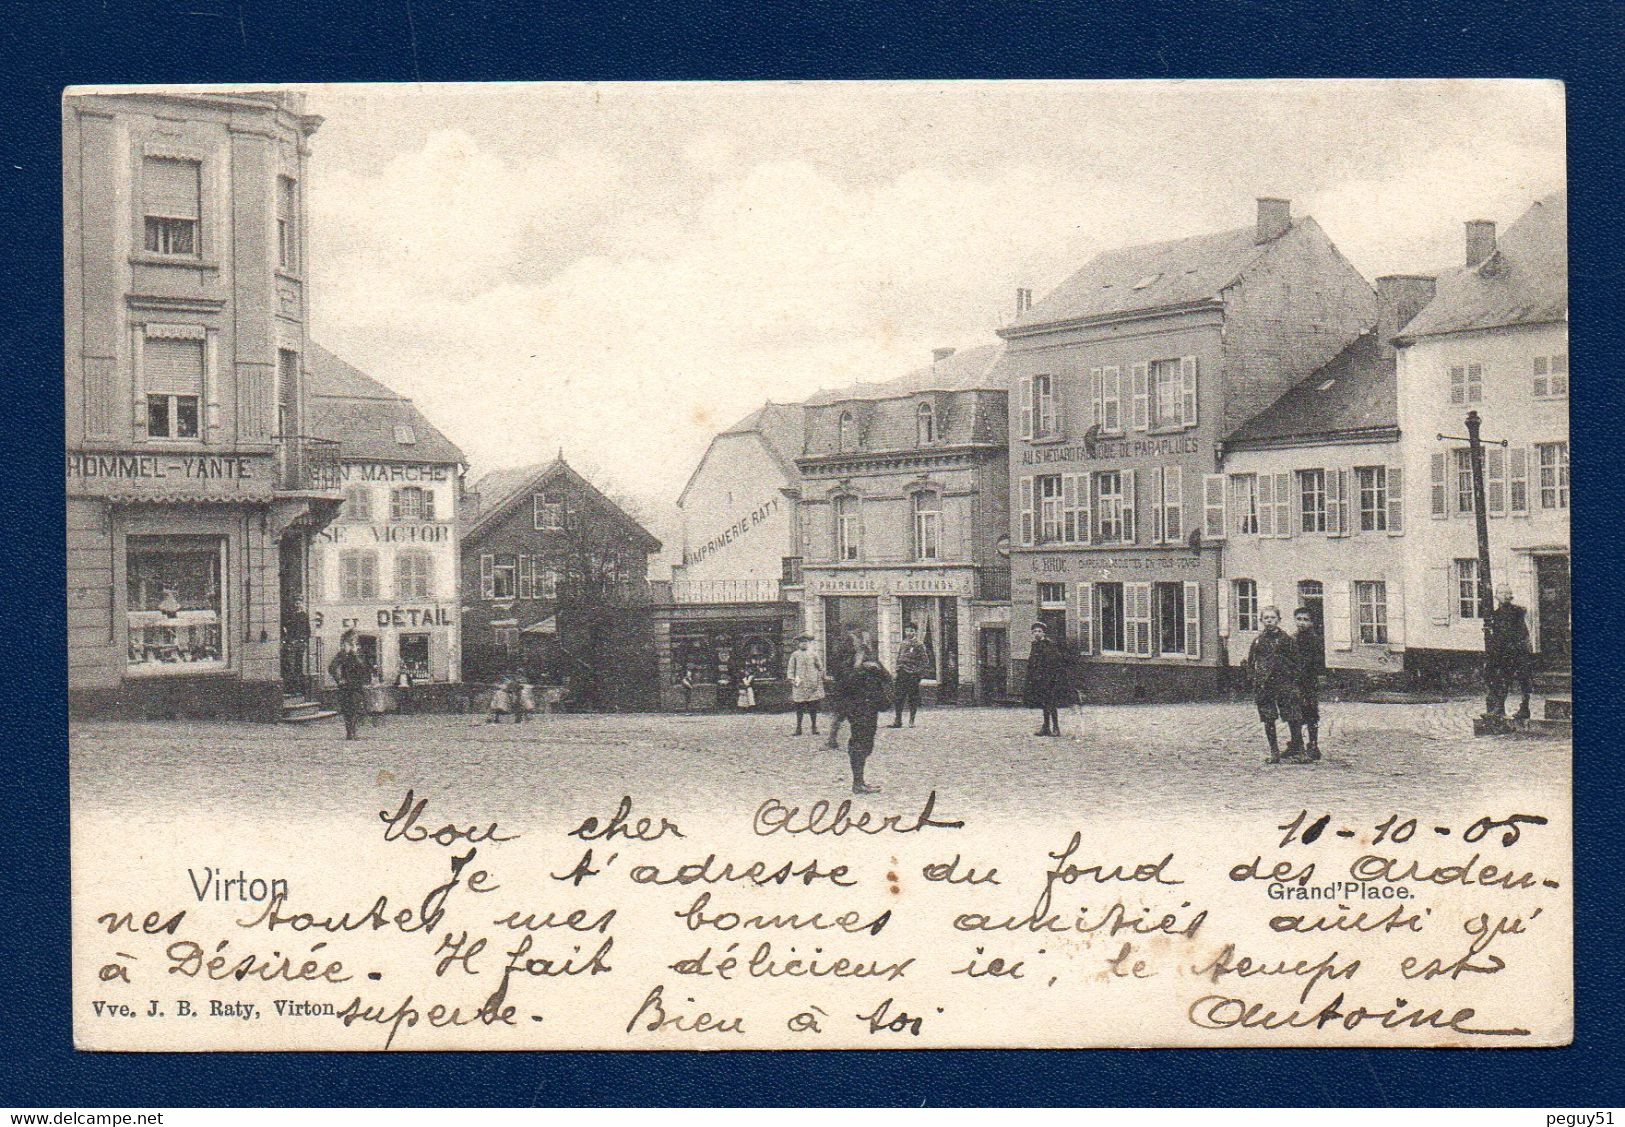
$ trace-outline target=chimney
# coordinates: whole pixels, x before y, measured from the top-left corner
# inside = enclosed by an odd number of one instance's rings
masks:
[[[1480,265],[1493,254],[1496,248],[1496,225],[1493,221],[1483,220],[1472,220],[1465,224],[1465,250],[1466,266],[1470,268]]]
[[[933,364],[945,360],[950,357],[955,353],[956,349],[952,347],[937,348],[932,350]]]
[[[1017,288],[1016,293],[1016,311],[1017,317],[1032,307],[1032,290],[1029,288]]]
[[[1377,278],[1378,316],[1376,329],[1380,356],[1384,361],[1391,360],[1395,352],[1392,341],[1410,321],[1433,299],[1436,287],[1434,277],[1418,275],[1389,275]]]
[[[1255,241],[1260,244],[1272,241],[1287,232],[1291,225],[1290,201],[1285,198],[1257,198],[1257,221]]]

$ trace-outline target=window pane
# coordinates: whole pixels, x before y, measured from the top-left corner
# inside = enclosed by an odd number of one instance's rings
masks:
[[[198,436],[198,402],[196,396],[181,396],[175,398],[175,407],[176,437],[190,438]]]
[[[169,408],[169,397],[162,395],[148,395],[148,434],[152,437],[170,437]]]
[[[222,540],[212,537],[132,536],[126,541],[126,570],[128,643],[127,664],[153,670],[167,666],[184,667],[223,662]]]

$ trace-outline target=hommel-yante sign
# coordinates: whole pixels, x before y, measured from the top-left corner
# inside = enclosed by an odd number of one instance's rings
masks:
[[[67,486],[71,493],[118,488],[170,492],[176,488],[201,487],[206,491],[232,492],[245,488],[245,482],[268,487],[270,466],[267,458],[232,454],[214,454],[180,451],[156,453],[105,453],[71,452],[66,455],[65,470]]]

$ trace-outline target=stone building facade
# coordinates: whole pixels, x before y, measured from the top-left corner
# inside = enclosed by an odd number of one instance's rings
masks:
[[[385,685],[396,685],[403,677],[414,686],[456,683],[460,678],[460,572],[458,516],[466,458],[413,404],[313,342],[308,355],[308,398],[314,434],[339,443],[344,504],[337,518],[317,534],[309,552],[307,592],[311,629],[309,669],[320,682],[345,630],[356,630],[360,651]]]
[[[926,695],[940,702],[999,699],[1007,692],[1009,638],[1008,563],[1000,548],[1008,526],[1007,383],[1001,348],[986,345],[959,352],[941,350],[932,365],[895,381],[822,393],[806,401],[805,447],[800,460],[804,590],[802,624],[829,652],[843,631],[857,629],[876,640],[880,661],[890,667],[907,623],[919,627],[934,666],[924,683]]]
[[[333,445],[306,437],[305,369],[309,302],[305,196],[310,139],[321,121],[303,112],[302,95],[286,93],[68,93],[63,100],[66,453],[69,691],[74,710],[152,716],[211,715],[275,718],[281,711],[281,626],[292,595],[302,589],[307,544],[339,506],[337,453]]]
[[[1216,692],[1228,657],[1219,637],[1219,545],[1203,534],[1220,467],[1220,441],[1367,332],[1375,320],[1375,294],[1311,218],[1292,219],[1287,200],[1260,199],[1256,223],[1244,229],[1104,252],[1004,329],[1010,374],[1010,453],[1013,667],[1023,671],[1032,622],[1043,621],[1082,656],[1084,693],[1100,700],[1180,698]]]

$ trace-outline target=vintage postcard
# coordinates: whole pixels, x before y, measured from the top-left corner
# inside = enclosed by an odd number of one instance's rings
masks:
[[[62,99],[74,1035],[85,1050],[809,1049],[987,1047],[1523,1047],[1567,1044],[1573,1033],[1567,242],[1563,87],[1546,81],[754,83],[73,88]]]

